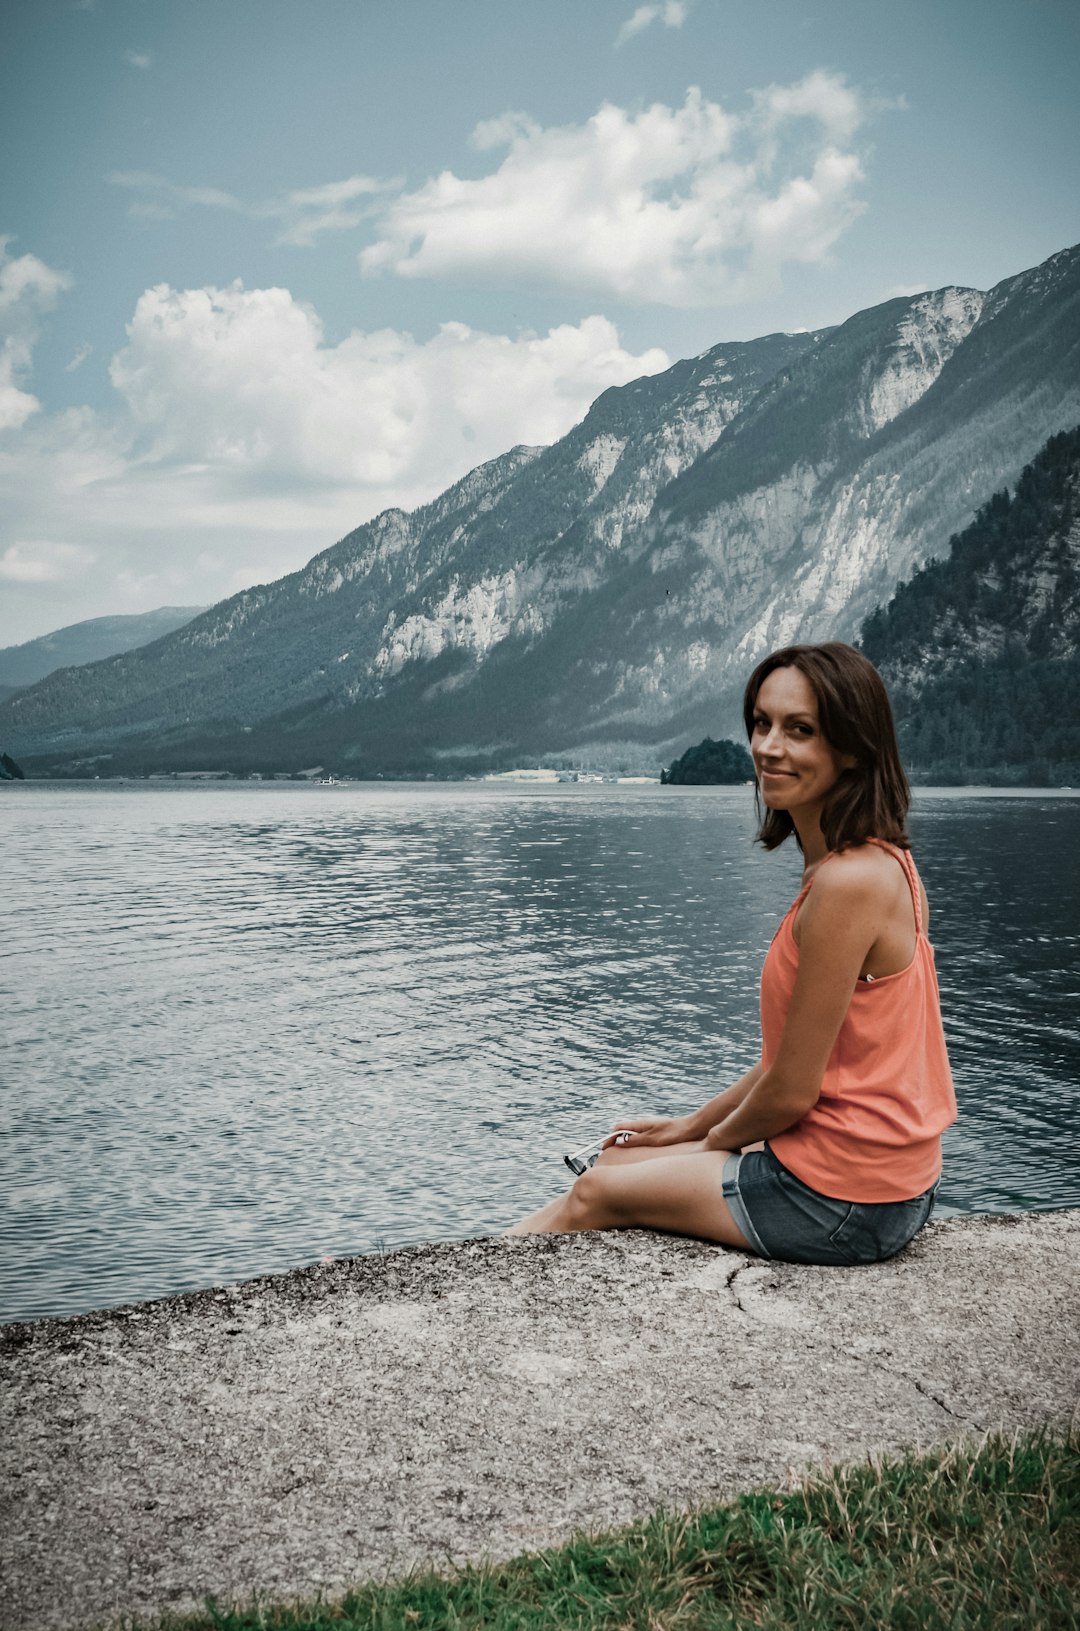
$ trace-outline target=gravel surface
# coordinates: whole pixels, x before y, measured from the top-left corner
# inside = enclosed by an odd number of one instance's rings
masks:
[[[3,1494],[0,1524],[0,1627],[86,1627],[216,1600],[309,1594],[425,1564],[503,1557],[646,1515],[657,1506],[696,1506],[760,1484],[786,1484],[810,1466],[1070,1416],[1080,1398],[1080,1210],[965,1218],[932,1224],[898,1260],[848,1271],[768,1263],[701,1243],[643,1232],[504,1238],[407,1249],[106,1312],[0,1328]]]

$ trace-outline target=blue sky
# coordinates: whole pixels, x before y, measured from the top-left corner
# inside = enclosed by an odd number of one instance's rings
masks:
[[[0,57],[0,237],[0,646],[85,617],[213,600],[292,569],[382,507],[423,502],[477,463],[518,442],[550,442],[576,421],[599,391],[722,341],[836,322],[895,293],[956,283],[985,288],[1080,238],[1080,8],[1071,0],[810,0],[544,0],[7,0]]]

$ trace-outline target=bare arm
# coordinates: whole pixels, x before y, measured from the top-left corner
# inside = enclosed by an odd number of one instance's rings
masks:
[[[764,1073],[764,1067],[759,1060],[734,1084],[686,1118],[688,1125],[688,1139],[703,1139],[712,1127],[728,1118],[741,1106],[758,1083]]]
[[[628,1147],[682,1143],[704,1139],[710,1128],[736,1110],[755,1085],[763,1070],[760,1060],[737,1082],[696,1111],[677,1117],[651,1117],[618,1121],[615,1125],[616,1130],[630,1130],[634,1136],[624,1142]],[[614,1129],[607,1142],[613,1141]]]
[[[736,1150],[779,1133],[799,1122],[818,1100],[825,1069],[868,952],[879,936],[888,916],[891,891],[874,862],[854,856],[833,862],[816,880],[800,919],[799,968],[780,1044],[770,1068],[761,1071],[737,1104],[705,1132],[709,1148]]]

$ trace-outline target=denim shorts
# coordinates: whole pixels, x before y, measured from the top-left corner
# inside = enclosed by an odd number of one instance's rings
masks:
[[[759,1256],[797,1263],[846,1266],[879,1262],[892,1257],[908,1244],[932,1214],[937,1184],[916,1198],[896,1202],[874,1203],[851,1202],[822,1195],[796,1178],[766,1146],[763,1150],[729,1155],[723,1170],[723,1195],[741,1232]]]

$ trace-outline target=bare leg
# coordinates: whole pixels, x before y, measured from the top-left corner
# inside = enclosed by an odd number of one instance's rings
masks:
[[[700,1153],[704,1147],[702,1142],[687,1142],[664,1146],[639,1146],[631,1148],[610,1146],[599,1155],[597,1166],[630,1165],[657,1158]],[[558,1217],[566,1196],[565,1192],[509,1229],[504,1233],[551,1232],[551,1225],[548,1220]]]
[[[508,1233],[567,1232],[640,1226],[711,1240],[747,1251],[751,1250],[722,1196],[722,1174],[727,1152],[706,1150],[701,1143],[607,1151],[593,1168],[582,1174],[568,1191],[513,1227]]]

